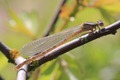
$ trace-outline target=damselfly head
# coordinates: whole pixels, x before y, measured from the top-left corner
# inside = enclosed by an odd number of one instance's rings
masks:
[[[97,22],[99,26],[104,26],[104,25],[103,21],[99,20]]]

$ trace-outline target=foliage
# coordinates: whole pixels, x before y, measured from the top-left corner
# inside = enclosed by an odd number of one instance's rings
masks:
[[[87,44],[82,47],[79,47],[63,55],[57,59],[49,62],[45,64],[35,71],[32,75],[31,80],[34,80],[36,76],[34,75],[39,74],[37,80],[119,80],[120,78],[120,68],[119,70],[120,64],[120,54],[119,56],[120,51],[119,40],[120,40],[119,36],[119,30],[118,33],[114,36],[107,36],[99,39]],[[2,41],[6,43],[9,47],[14,48],[20,49],[24,44],[29,42],[42,36],[49,22],[53,16],[52,16],[57,6],[60,2],[60,0],[52,0],[48,1],[42,0],[38,0],[35,2],[34,0],[30,0],[29,5],[27,1],[20,1],[22,0],[14,1],[15,0],[10,1],[6,0],[4,1],[0,0],[0,7],[3,9],[0,9],[1,15],[3,15],[2,12],[5,13],[5,17],[0,25],[0,33],[1,31],[0,37]],[[105,26],[110,24],[114,22],[120,18],[119,14],[120,10],[119,8],[120,6],[120,2],[119,0],[67,0],[67,1],[63,7],[62,6],[61,12],[58,19],[54,29],[54,30],[50,32],[54,34],[54,33],[62,31],[63,29],[73,27],[79,25],[84,22],[97,22],[95,21],[100,20],[104,21],[105,25]],[[5,58],[1,53],[0,55],[0,74],[7,80],[13,80],[16,78],[15,73],[12,68],[13,68],[13,65],[9,64],[7,66],[7,62]],[[41,70],[38,73],[37,70]],[[10,71],[13,74],[9,74]],[[80,1],[80,3],[76,2]]]

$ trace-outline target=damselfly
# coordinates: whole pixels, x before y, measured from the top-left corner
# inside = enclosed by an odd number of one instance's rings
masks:
[[[22,48],[21,53],[23,54],[27,53],[25,54],[33,55],[27,59],[27,60],[20,64],[15,67],[17,70],[23,66],[23,65],[28,64],[29,64],[33,61],[41,59],[43,56],[52,50],[53,50],[58,47],[70,40],[79,34],[86,31],[90,31],[89,30],[93,32],[93,31],[97,29],[96,28],[97,26],[100,30],[99,26],[103,26],[105,24],[101,21],[97,21],[96,23],[91,22],[87,22],[82,24],[77,27],[66,30],[57,34],[54,34],[47,37],[45,37],[41,39],[39,39],[27,44]]]

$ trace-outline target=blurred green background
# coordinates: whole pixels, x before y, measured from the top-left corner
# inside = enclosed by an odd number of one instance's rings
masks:
[[[116,35],[110,35],[100,38],[82,46],[70,51],[56,59],[45,64],[39,68],[35,70],[30,79],[31,80],[120,80],[120,31],[119,29]],[[54,14],[56,11],[58,6],[62,0],[0,0],[0,40],[10,47],[11,48],[15,48],[19,50],[21,49],[23,45],[35,39],[40,38],[42,37],[47,28],[47,27],[52,19]],[[96,22],[97,20],[101,20],[105,23],[105,27],[106,26],[120,19],[120,0],[79,0],[80,2],[78,5],[76,2],[77,0],[66,0],[66,4],[62,7],[61,12],[58,19],[51,32],[51,34],[53,34],[61,31],[67,28],[74,27],[81,24],[83,22]],[[15,65],[8,63],[6,58],[1,52],[0,55],[0,75],[6,80],[15,80],[16,78],[16,73],[17,72],[12,69],[16,66]]]

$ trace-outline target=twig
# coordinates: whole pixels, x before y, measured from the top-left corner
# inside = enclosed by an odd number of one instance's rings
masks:
[[[91,34],[90,35],[88,34],[82,36],[67,43],[57,48],[46,54],[40,59],[38,65],[37,63],[37,67],[36,65],[34,66],[30,66],[28,67],[28,71],[30,71],[43,64],[54,59],[63,54],[66,52],[67,52],[75,48],[83,45],[89,42],[101,37],[107,35],[111,34],[115,34],[117,29],[119,29],[120,27],[120,20],[116,22],[100,30],[98,30]]]
[[[66,1],[67,0],[61,0],[60,4],[59,4],[53,17],[48,25],[48,26],[44,34],[43,33],[43,37],[48,36],[51,30],[54,26],[58,19],[61,9],[61,8],[64,4]]]
[[[27,65],[25,65],[21,68],[20,68],[17,74],[17,80],[26,80],[27,76],[26,73],[27,75]],[[17,65],[25,61],[25,60],[27,60],[22,57],[20,56],[16,58],[15,61],[15,62]]]
[[[14,60],[10,57],[10,53],[9,53],[11,49],[2,42],[0,40],[0,51],[7,57],[8,61],[9,62],[14,64]]]
[[[23,62],[24,60],[25,62],[25,59],[21,57],[16,58],[15,61],[12,57],[11,59],[10,53],[11,49],[2,42],[0,40],[0,51],[7,57],[8,61],[9,62],[14,64],[18,64]],[[25,65],[20,69],[23,69],[19,71],[17,76],[17,80],[25,80],[26,78],[26,72],[28,70],[25,69],[27,69],[27,66]],[[25,71],[23,70],[26,70],[26,71]],[[21,77],[21,75],[22,75],[22,76]]]

